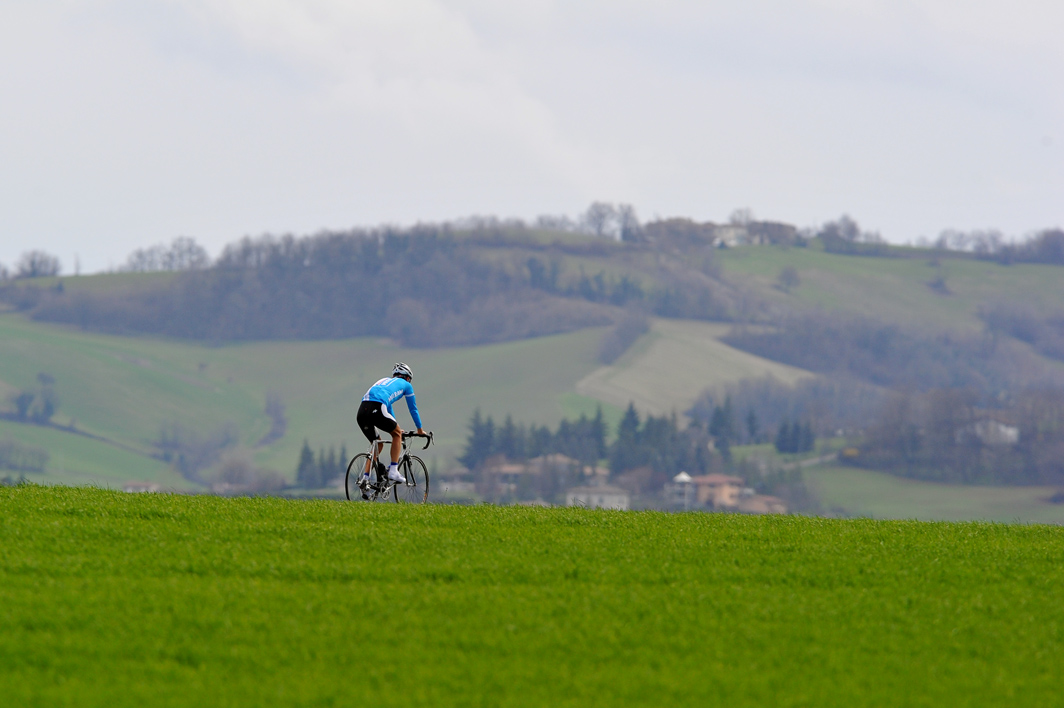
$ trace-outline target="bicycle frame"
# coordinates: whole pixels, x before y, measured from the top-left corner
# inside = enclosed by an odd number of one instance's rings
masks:
[[[371,471],[369,487],[372,492],[371,501],[387,496],[398,483],[388,479],[386,474],[382,475],[378,466],[380,454],[386,445],[390,445],[390,441],[379,438],[375,441],[371,442],[367,451],[368,458],[367,463]],[[408,439],[412,437],[425,437],[426,441],[423,449],[427,449],[433,443],[433,434],[430,432],[425,435],[420,435],[415,432],[407,432],[402,434],[401,443],[401,450],[398,465],[402,466],[408,459],[410,454]],[[363,468],[360,472],[364,473],[367,469]]]

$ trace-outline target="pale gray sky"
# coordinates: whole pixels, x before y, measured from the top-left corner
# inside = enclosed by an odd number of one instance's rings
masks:
[[[734,208],[750,207],[757,216],[810,226],[846,212],[894,242],[935,235],[944,228],[999,228],[1012,235],[1064,223],[1064,8],[1060,0],[743,0],[686,2],[681,0],[495,1],[465,0],[0,0],[0,262],[10,267],[22,251],[40,247],[60,256],[68,273],[78,253],[84,272],[121,264],[131,250],[188,234],[212,251],[242,235],[448,219],[475,213],[530,218],[542,212],[576,214],[594,199],[634,203],[644,219],[667,214],[723,221]]]

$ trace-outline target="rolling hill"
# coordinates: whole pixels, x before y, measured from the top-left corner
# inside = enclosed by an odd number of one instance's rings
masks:
[[[510,413],[519,422],[554,425],[562,418],[593,413],[600,404],[612,428],[629,401],[646,413],[682,415],[705,388],[768,375],[788,384],[812,373],[745,353],[722,342],[731,324],[653,317],[650,329],[610,366],[598,362],[597,347],[608,328],[596,327],[563,334],[484,345],[430,349],[404,347],[379,337],[318,341],[199,342],[152,337],[112,336],[29,320],[23,313],[0,313],[0,400],[32,385],[40,371],[54,376],[61,404],[54,422],[85,434],[0,420],[0,440],[11,437],[51,451],[46,473],[28,477],[43,482],[119,484],[131,480],[153,481],[174,489],[195,486],[153,456],[162,426],[178,424],[205,434],[231,423],[256,463],[291,478],[304,438],[315,448],[345,444],[351,452],[363,446],[352,419],[363,389],[399,359],[414,366],[420,405],[428,426],[437,432],[439,445],[425,455],[440,468],[462,450],[468,418],[476,408],[500,420]],[[857,257],[826,253],[813,244],[809,248],[741,247],[713,252],[720,281],[767,313],[838,312],[871,318],[927,333],[970,335],[984,331],[979,308],[994,302],[1017,302],[1049,314],[1064,301],[1064,270],[1048,265],[1003,265],[956,255],[899,251],[900,258]],[[567,234],[560,252],[564,272],[630,279],[649,288],[668,282],[662,262],[682,263],[676,255],[600,247],[594,239]],[[128,274],[40,279],[39,286],[74,293],[140,292],[171,280],[175,274]],[[512,266],[531,256],[546,258],[554,246],[547,233],[523,245],[501,242],[482,246],[482,257]],[[279,396],[286,409],[284,435],[260,445],[272,427],[264,405],[268,394]],[[1064,364],[1031,350],[1028,356],[1049,371],[1064,373]],[[778,276],[787,266],[795,270],[799,282],[782,289]]]
[[[627,401],[647,402],[649,412],[683,412],[706,385],[769,372],[785,380],[801,372],[734,350],[714,338],[726,328],[697,322],[655,321],[652,331],[621,362],[603,367],[595,358],[603,328],[479,347],[412,350],[375,338],[317,342],[262,342],[215,346],[147,338],[134,338],[85,333],[66,327],[29,322],[16,313],[0,314],[0,384],[9,393],[30,385],[39,371],[53,374],[61,401],[55,422],[106,440],[96,440],[58,429],[0,421],[0,438],[8,435],[48,449],[52,454],[46,475],[28,475],[36,481],[117,485],[130,480],[156,481],[180,489],[190,485],[150,456],[163,425],[178,423],[206,433],[226,423],[236,424],[242,446],[253,451],[255,462],[291,477],[304,438],[313,445],[363,447],[353,417],[365,388],[400,359],[415,369],[419,405],[427,425],[438,434],[438,445],[425,454],[442,465],[462,449],[468,419],[476,408],[501,420],[509,413],[521,421],[555,425],[561,418],[592,414],[601,405],[612,428]],[[272,425],[264,410],[267,393],[277,394],[286,405],[287,428],[280,440],[257,447]],[[673,362],[693,373],[680,388],[668,369],[656,364],[661,351]],[[404,405],[399,405],[400,421],[409,424]],[[667,410],[659,393],[669,394]]]

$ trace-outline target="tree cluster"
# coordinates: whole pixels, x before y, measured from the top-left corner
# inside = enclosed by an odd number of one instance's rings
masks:
[[[301,449],[296,471],[296,485],[308,489],[320,489],[328,486],[345,473],[349,461],[347,456],[346,445],[341,445],[338,456],[334,446],[329,446],[327,454],[324,447],[320,447],[316,459],[307,439]]]
[[[48,450],[9,439],[2,439],[0,443],[0,469],[21,472],[43,472],[50,456]]]
[[[811,424],[807,421],[803,423],[796,420],[792,422],[785,420],[778,428],[774,442],[775,449],[781,453],[801,453],[813,451],[815,445],[815,436]]]
[[[962,389],[939,389],[920,394],[898,392],[891,395],[856,455],[844,458],[854,464],[912,477],[951,483],[1064,484],[1064,389],[1021,392],[1004,405],[987,406],[977,391]]]
[[[562,420],[555,432],[546,426],[516,424],[509,414],[502,425],[496,425],[491,416],[483,417],[478,408],[470,419],[465,451],[458,461],[473,471],[490,458],[501,456],[506,459],[517,462],[555,453],[563,454],[586,465],[594,465],[607,455],[606,439],[607,432],[600,408],[592,419],[583,414],[577,421]]]
[[[1045,356],[1064,361],[1064,310],[1047,314],[1027,304],[1011,302],[989,303],[981,308],[978,314],[991,334],[1008,336],[1031,345],[1035,350]]]
[[[791,386],[772,378],[750,379],[704,392],[696,401],[688,415],[708,425],[730,408],[741,424],[728,426],[734,433],[731,443],[744,445],[770,442],[783,425],[795,421],[807,422],[816,436],[833,436],[839,430],[855,432],[865,429],[876,420],[885,399],[885,391],[847,376],[835,374],[800,380]]]
[[[849,255],[872,256],[885,256],[890,254],[890,248],[877,232],[862,231],[859,224],[847,215],[843,215],[838,220],[827,222],[814,234],[822,241],[825,252]]]
[[[58,276],[61,271],[61,265],[58,258],[43,251],[35,250],[24,253],[21,257],[16,269],[15,277],[22,279]]]
[[[55,390],[55,378],[50,374],[42,372],[37,374],[37,386],[20,391],[12,397],[11,401],[15,410],[15,418],[20,421],[29,421],[40,424],[45,424],[51,421],[59,406],[59,398]]]
[[[1024,352],[1004,342],[977,336],[964,337],[948,334],[929,335],[893,324],[842,314],[815,313],[783,319],[773,330],[736,330],[724,340],[731,345],[754,354],[816,372],[861,380],[867,383],[892,389],[973,388],[994,396],[1038,382],[1053,381],[1054,374],[1026,360]]]
[[[993,230],[979,230],[968,232],[949,230],[943,231],[933,245],[937,249],[972,253],[976,258],[995,261],[1003,264],[1018,263],[1038,263],[1052,265],[1064,265],[1064,230],[1056,228],[1042,230],[1018,242],[1009,242],[1001,232]]]
[[[678,472],[685,471],[691,474],[701,474],[718,470],[721,464],[720,454],[711,449],[710,441],[714,439],[707,429],[695,423],[684,429],[679,426],[675,416],[647,416],[642,422],[634,406],[630,404],[618,425],[617,435],[609,450],[609,463],[611,475],[617,477],[629,488],[642,493],[658,490]],[[726,436],[726,431],[717,431]]]
[[[144,249],[138,249],[130,255],[121,270],[128,272],[144,272],[201,270],[210,266],[209,254],[190,237],[177,237],[168,245],[160,244]]]
[[[561,453],[587,466],[595,466],[606,461],[612,478],[637,493],[653,493],[681,470],[696,474],[719,470],[722,458],[712,449],[710,435],[705,427],[696,424],[684,429],[680,428],[675,416],[647,416],[643,420],[631,404],[619,423],[615,440],[607,445],[607,431],[600,410],[593,419],[582,416],[577,421],[562,420],[555,432],[544,426],[515,424],[509,415],[503,425],[496,425],[491,417],[483,417],[478,409],[471,418],[465,452],[459,460],[475,473],[491,460],[504,458],[515,463],[554,453]],[[561,483],[554,479],[553,487]]]

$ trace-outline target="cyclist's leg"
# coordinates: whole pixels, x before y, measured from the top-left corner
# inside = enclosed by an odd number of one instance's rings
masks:
[[[386,407],[382,404],[375,415],[375,423],[376,427],[392,436],[390,455],[392,464],[397,465],[401,454],[402,436],[402,430],[398,423],[389,413]]]
[[[380,404],[364,400],[360,405],[356,418],[357,423],[360,429],[371,444],[371,453],[368,457],[363,472],[368,475],[377,458],[382,442],[376,428],[376,419]]]
[[[401,453],[402,439],[402,431],[399,425],[397,423],[395,427],[391,432],[392,439],[390,451],[391,457],[391,462],[394,464],[398,464]]]

